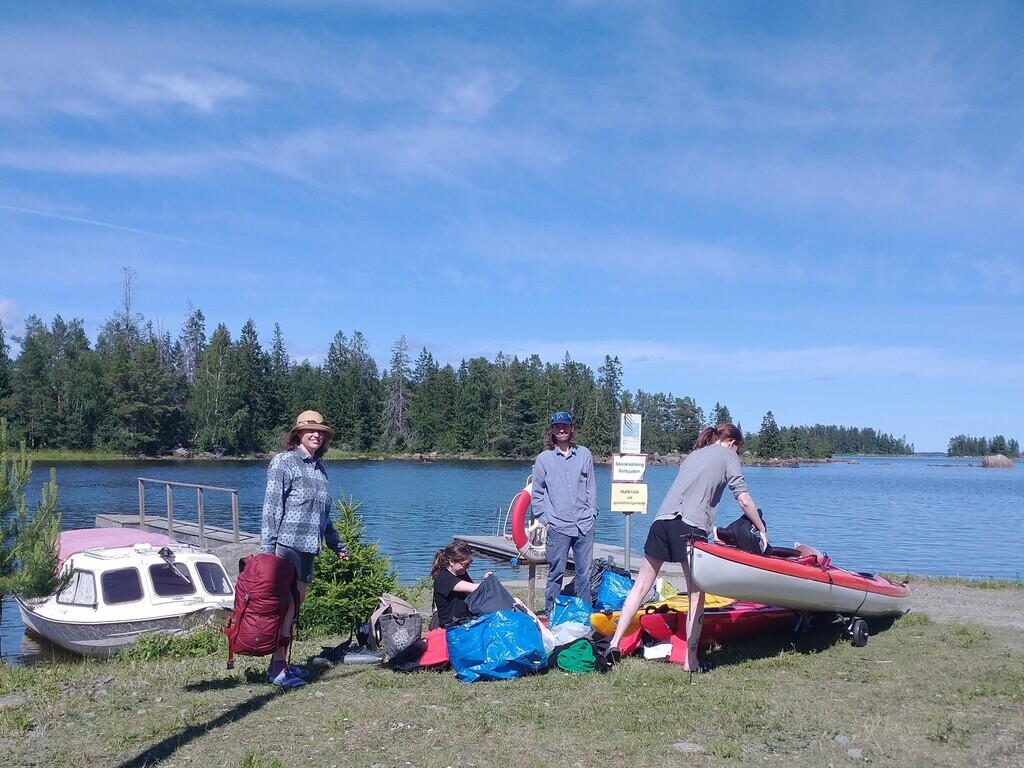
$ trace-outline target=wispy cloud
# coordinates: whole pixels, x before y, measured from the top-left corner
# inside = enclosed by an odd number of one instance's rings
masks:
[[[129,106],[140,105],[181,105],[202,113],[211,113],[223,103],[248,96],[253,90],[251,85],[234,76],[213,72],[194,73],[176,72],[144,72],[132,75],[114,71],[101,71],[96,75],[99,83],[113,101]]]
[[[446,117],[459,121],[476,122],[482,119],[494,108],[496,104],[513,91],[518,85],[517,79],[507,74],[498,74],[488,71],[476,71],[450,80],[442,92],[437,111]]]
[[[10,336],[12,329],[16,329],[21,319],[21,311],[19,305],[12,299],[0,295],[0,323],[2,323],[5,330],[6,342],[10,344]]]
[[[1024,379],[1024,355],[987,359],[940,348],[905,346],[877,346],[850,345],[798,348],[739,348],[726,351],[694,344],[676,344],[637,339],[612,339],[550,342],[542,340],[525,341],[508,339],[483,341],[474,345],[473,353],[492,356],[497,349],[521,356],[537,353],[545,360],[559,362],[567,351],[572,357],[594,366],[601,364],[605,355],[617,356],[634,371],[665,369],[686,370],[690,378],[710,379],[735,377],[740,371],[746,380],[769,381],[792,380],[820,380],[909,377],[925,379]]]

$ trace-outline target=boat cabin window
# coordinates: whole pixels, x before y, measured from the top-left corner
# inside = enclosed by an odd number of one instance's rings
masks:
[[[66,588],[57,594],[57,600],[58,604],[77,605],[95,607],[97,603],[94,576],[92,572],[75,569]]]
[[[204,588],[210,595],[228,595],[232,593],[231,587],[227,577],[223,569],[219,564],[210,562],[198,562],[195,564]]]
[[[101,577],[101,586],[103,599],[106,604],[114,604],[132,602],[142,599],[143,593],[140,576],[138,570],[134,568],[127,568],[104,572]]]
[[[186,565],[182,563],[174,563],[164,562],[149,566],[149,571],[153,584],[155,594],[160,597],[170,597],[194,594],[196,590]]]

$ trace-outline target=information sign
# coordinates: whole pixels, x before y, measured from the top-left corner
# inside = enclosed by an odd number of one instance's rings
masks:
[[[647,485],[643,483],[619,483],[613,482],[611,496],[611,511],[615,512],[647,514]]]
[[[637,454],[641,453],[641,415],[622,413],[620,416],[620,453],[625,454]]]

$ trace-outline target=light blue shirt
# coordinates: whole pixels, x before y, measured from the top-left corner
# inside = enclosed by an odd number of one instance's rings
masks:
[[[567,454],[563,454],[555,447],[546,450],[537,457],[533,469],[532,503],[535,515],[543,522],[559,533],[572,536],[586,534],[594,527],[598,513],[594,464],[591,452],[584,446],[572,446]]]

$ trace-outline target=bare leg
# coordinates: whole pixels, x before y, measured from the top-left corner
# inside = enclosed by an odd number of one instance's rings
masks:
[[[645,555],[636,580],[625,601],[618,620],[615,632],[610,643],[610,648],[617,649],[620,641],[636,613],[643,599],[649,591],[662,567],[662,562]]]
[[[695,589],[690,573],[688,563],[683,563],[683,570],[686,578],[688,594],[688,607],[686,621],[687,651],[687,660],[684,668],[688,671],[697,670],[699,661],[697,656],[700,637],[702,629],[705,598],[705,593]]]
[[[293,625],[296,619],[298,609],[304,600],[306,592],[309,586],[307,582],[297,581],[297,588],[299,601],[297,606],[291,597],[289,597],[289,607],[283,621],[282,634],[282,643],[274,652],[272,656],[272,661],[285,661],[288,648],[287,640],[291,638]]]

